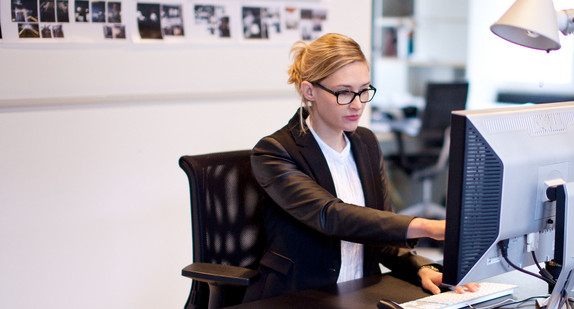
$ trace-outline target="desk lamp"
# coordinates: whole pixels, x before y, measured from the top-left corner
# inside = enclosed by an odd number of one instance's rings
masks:
[[[535,49],[550,51],[560,49],[561,46],[558,35],[558,31],[561,31],[565,36],[574,32],[574,9],[564,10],[556,12],[552,0],[517,0],[497,22],[490,27],[491,31],[502,38],[516,44]]]

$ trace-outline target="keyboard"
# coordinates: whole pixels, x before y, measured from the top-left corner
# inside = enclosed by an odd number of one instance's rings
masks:
[[[514,290],[517,286],[515,285],[496,283],[482,282],[481,281],[479,291],[475,292],[468,292],[465,288],[466,293],[460,294],[455,291],[450,291],[435,295],[429,296],[412,301],[400,304],[404,309],[412,308],[425,309],[454,309],[468,307],[468,306],[492,300],[513,294]]]

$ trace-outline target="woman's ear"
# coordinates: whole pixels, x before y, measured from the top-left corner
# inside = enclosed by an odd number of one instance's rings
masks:
[[[311,102],[315,101],[315,94],[313,84],[307,81],[303,81],[300,86],[302,95],[304,96],[307,101],[311,101]]]

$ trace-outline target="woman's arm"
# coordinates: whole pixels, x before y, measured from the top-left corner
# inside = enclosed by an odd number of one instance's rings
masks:
[[[412,218],[411,216],[397,215],[390,211],[383,211],[367,207],[362,207],[346,203],[327,191],[312,178],[313,173],[308,162],[301,158],[294,158],[284,146],[272,137],[265,137],[254,147],[252,155],[252,169],[259,183],[276,204],[300,222],[324,234],[342,238],[346,240],[377,245],[385,244],[406,247],[407,228]]]
[[[413,239],[425,237],[432,238],[436,240],[443,240],[445,235],[446,221],[444,220],[432,220],[420,218],[414,218],[409,225],[407,232],[407,239]]]

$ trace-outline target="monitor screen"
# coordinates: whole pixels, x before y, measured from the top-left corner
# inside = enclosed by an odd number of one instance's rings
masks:
[[[554,251],[556,203],[548,202],[545,189],[552,184],[574,181],[574,102],[564,102],[482,110],[454,111],[451,118],[451,137],[447,202],[447,225],[444,252],[444,283],[454,285],[477,281],[512,270],[501,254],[498,243],[504,240],[508,245],[508,258],[513,264],[523,267],[534,264],[533,250],[538,262],[554,260]]]

